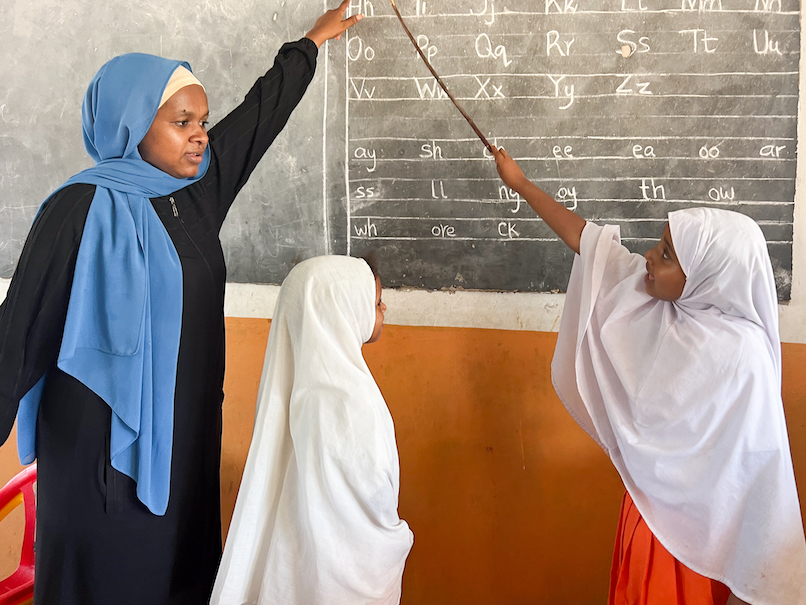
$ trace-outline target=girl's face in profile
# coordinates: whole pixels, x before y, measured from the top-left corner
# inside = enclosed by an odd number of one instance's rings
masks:
[[[686,277],[679,263],[673,247],[669,225],[667,224],[658,245],[645,253],[647,274],[645,278],[645,289],[650,296],[667,301],[675,301],[681,296],[686,282]]]
[[[381,300],[382,290],[380,278],[375,276],[376,289],[375,306],[375,324],[372,334],[367,343],[375,343],[380,337],[382,332],[385,312],[387,307]]]

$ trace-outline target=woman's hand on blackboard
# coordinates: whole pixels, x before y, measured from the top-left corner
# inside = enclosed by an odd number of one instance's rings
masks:
[[[332,39],[339,40],[345,31],[360,21],[364,17],[359,14],[352,16],[347,19],[343,18],[350,4],[350,0],[344,0],[338,8],[329,10],[318,19],[313,27],[305,36],[311,40],[319,47],[326,41]]]
[[[497,170],[501,178],[509,188],[519,193],[521,192],[525,184],[529,182],[522,170],[514,159],[503,148],[499,149],[492,145],[492,150],[496,163]]]

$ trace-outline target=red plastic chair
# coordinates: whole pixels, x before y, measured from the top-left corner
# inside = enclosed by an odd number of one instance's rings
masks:
[[[0,521],[20,504],[24,502],[25,512],[25,530],[20,564],[13,574],[0,582],[0,605],[21,605],[32,602],[33,596],[34,574],[34,543],[36,516],[36,507],[34,487],[37,474],[36,464],[32,464],[19,473],[0,489]]]

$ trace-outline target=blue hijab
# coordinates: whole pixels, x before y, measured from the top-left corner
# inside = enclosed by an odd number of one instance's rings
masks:
[[[210,152],[207,148],[196,178],[177,179],[142,160],[137,148],[153,122],[164,90],[176,67],[189,64],[136,53],[117,56],[104,65],[90,83],[82,108],[84,145],[96,165],[70,178],[59,189],[78,182],[97,186],[87,217],[78,252],[63,337],[56,366],[98,394],[112,409],[110,458],[113,467],[136,481],[138,498],[156,515],[165,514],[169,497],[175,388],[182,315],[182,271],[179,257],[149,198],[168,195],[201,179],[209,166]],[[21,400],[18,415],[18,448],[21,461],[26,464],[36,459],[36,418],[45,380],[44,376]]]

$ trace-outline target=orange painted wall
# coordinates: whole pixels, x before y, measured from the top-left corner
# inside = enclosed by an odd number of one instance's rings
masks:
[[[622,487],[607,458],[565,413],[550,384],[549,367],[556,334],[489,330],[387,326],[380,342],[365,348],[365,354],[395,419],[401,462],[400,512],[415,532],[415,543],[404,576],[404,604],[500,605],[541,603],[585,605],[604,602]],[[229,522],[248,446],[269,320],[227,319],[227,370],[222,471],[222,503],[225,529]],[[800,486],[806,485],[806,362],[806,345],[784,345],[784,396],[796,473]],[[16,519],[0,524],[0,573],[9,568],[19,530]],[[12,439],[0,449],[0,483],[18,471],[14,443]]]

